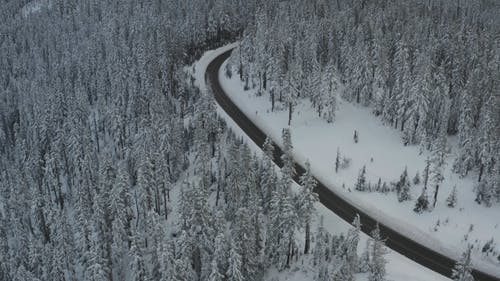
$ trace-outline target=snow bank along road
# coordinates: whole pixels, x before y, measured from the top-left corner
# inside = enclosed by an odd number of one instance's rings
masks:
[[[385,225],[379,224],[380,230],[382,235],[386,240],[386,245],[392,249],[422,265],[443,275],[450,277],[455,261],[400,234]],[[211,88],[216,101],[223,109],[250,138],[261,148],[265,142],[266,136],[260,129],[247,118],[223,91],[218,78],[219,69],[223,63],[230,55],[232,50],[228,50],[217,57],[208,65],[205,75],[208,84]],[[326,207],[348,222],[352,222],[356,214],[359,214],[362,224],[362,231],[368,234],[374,229],[377,221],[364,212],[351,205],[331,191],[322,183],[318,180],[318,185],[315,191],[319,196],[320,202]],[[473,275],[477,281],[500,281],[500,278],[492,276],[480,271],[474,270]],[[274,155],[274,162],[280,167],[282,167],[281,155],[283,151],[274,143],[275,150]],[[306,170],[295,162],[296,173],[294,179],[298,184],[299,178]]]

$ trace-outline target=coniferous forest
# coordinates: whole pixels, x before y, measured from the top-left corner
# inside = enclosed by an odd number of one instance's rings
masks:
[[[317,271],[316,280],[354,280],[355,273],[366,272],[372,281],[385,280],[384,241],[376,229],[362,256],[357,253],[361,224],[357,218],[347,233],[335,235],[327,232],[321,222],[311,228],[317,196],[313,191],[316,183],[309,170],[301,179],[299,190],[292,190],[293,164],[290,131],[283,130],[283,169],[277,170],[271,160],[274,148],[269,142],[263,156],[257,155],[218,118],[212,96],[200,92],[184,69],[208,50],[241,39],[241,51],[231,58],[240,65],[239,75],[249,83],[258,83],[274,103],[292,109],[297,98],[310,99],[327,122],[334,122],[336,101],[326,92],[338,82],[348,86],[344,99],[372,107],[374,114],[404,133],[403,142],[438,151],[448,135],[457,135],[464,152],[453,166],[461,176],[472,171],[478,173],[478,203],[497,204],[500,200],[500,27],[497,17],[500,8],[495,1],[379,1],[316,0],[312,1],[216,0],[134,0],[112,1],[86,0],[0,0],[0,280],[134,280],[262,280],[266,269],[286,270],[307,254]],[[470,273],[470,259],[457,272]]]
[[[402,142],[406,145],[420,145],[422,149],[432,151],[431,168],[438,184],[442,177],[443,155],[447,149],[447,136],[457,136],[460,152],[453,164],[453,169],[461,178],[473,172],[477,179],[476,190],[476,201],[487,206],[500,203],[500,17],[500,4],[495,1],[398,1],[382,0],[376,1],[356,0],[352,2],[316,0],[306,1],[268,2],[257,10],[255,19],[245,31],[240,51],[232,54],[232,61],[247,89],[252,87],[259,89],[259,93],[268,95],[272,110],[281,109],[289,111],[289,124],[293,116],[294,108],[300,100],[309,100],[317,113],[329,123],[334,122],[338,102],[333,92],[343,85],[342,98],[347,101],[361,104],[371,108],[374,115],[402,133]]]

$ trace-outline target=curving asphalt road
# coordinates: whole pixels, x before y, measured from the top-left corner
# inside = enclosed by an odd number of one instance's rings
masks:
[[[381,234],[386,240],[386,245],[401,254],[430,269],[443,275],[450,277],[455,261],[402,235],[384,224],[379,224]],[[208,66],[205,78],[210,86],[216,101],[224,110],[238,125],[258,146],[262,148],[266,138],[266,134],[259,129],[231,100],[223,90],[220,84],[218,76],[219,70],[224,61],[230,56],[232,49],[216,57]],[[318,185],[315,190],[319,197],[320,202],[325,206],[347,222],[352,222],[356,214],[359,214],[362,224],[362,231],[369,234],[375,227],[377,221],[368,214],[351,205],[326,187],[322,182],[318,181]],[[480,271],[474,270],[473,275],[477,281],[500,281],[500,279]],[[281,155],[283,151],[274,143],[275,151],[273,161],[280,167],[282,167]],[[306,170],[300,165],[295,162],[296,173],[294,177],[295,182],[299,182],[299,178]]]

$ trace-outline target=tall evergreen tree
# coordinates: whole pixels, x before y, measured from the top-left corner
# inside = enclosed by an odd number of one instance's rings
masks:
[[[308,161],[305,163],[306,169],[305,173],[300,177],[301,190],[297,196],[297,211],[299,219],[304,226],[305,230],[305,239],[304,254],[308,254],[310,247],[311,232],[310,227],[312,217],[315,209],[314,204],[319,201],[318,196],[314,191],[317,184],[317,182],[311,174],[310,165]]]
[[[369,273],[368,278],[369,281],[381,281],[385,280],[386,275],[386,271],[385,266],[387,262],[384,256],[387,251],[385,247],[384,243],[380,235],[379,225],[377,224],[375,229],[372,231],[371,236],[372,241],[370,251]]]
[[[471,253],[472,247],[469,245],[466,250],[462,255],[460,260],[457,261],[452,271],[452,279],[455,281],[473,281],[475,280],[471,273],[472,273],[472,268]]]

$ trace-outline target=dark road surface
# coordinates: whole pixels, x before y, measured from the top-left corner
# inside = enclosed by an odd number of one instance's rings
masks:
[[[446,276],[450,277],[455,261],[406,237],[383,224],[379,224],[381,234],[386,240],[386,245],[397,252],[434,271]],[[211,88],[216,101],[224,110],[238,125],[261,149],[267,136],[254,124],[244,114],[230,99],[221,88],[218,77],[219,69],[224,61],[229,57],[231,50],[220,55],[209,64],[205,77],[208,84]],[[315,191],[319,196],[320,202],[326,207],[343,219],[351,224],[356,214],[359,214],[362,225],[362,231],[369,234],[374,228],[377,222],[376,220],[338,196],[327,188],[324,184],[318,181],[318,185]],[[492,276],[480,271],[474,270],[473,275],[476,280],[485,281],[500,281],[500,279]],[[275,144],[275,148],[274,161],[278,166],[282,166],[281,158],[282,150]],[[294,179],[297,183],[299,178],[304,172],[304,168],[300,165],[296,163],[296,174]]]

